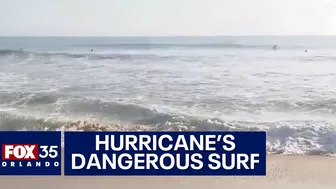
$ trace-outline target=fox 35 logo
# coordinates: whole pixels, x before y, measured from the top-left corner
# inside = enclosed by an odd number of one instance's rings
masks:
[[[59,156],[58,151],[59,146],[48,145],[30,144],[2,144],[2,162],[1,166],[4,167],[56,167],[60,166],[60,162],[55,159]]]

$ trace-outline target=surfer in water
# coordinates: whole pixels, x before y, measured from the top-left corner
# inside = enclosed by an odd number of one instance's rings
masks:
[[[275,44],[273,47],[273,50],[277,50],[278,48],[277,44],[276,46]]]

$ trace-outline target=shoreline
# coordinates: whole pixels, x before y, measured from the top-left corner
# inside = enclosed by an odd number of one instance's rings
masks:
[[[196,126],[186,126],[177,124],[167,125],[163,124],[154,126],[142,125],[137,125],[120,123],[108,124],[100,123],[95,121],[85,120],[83,121],[79,120],[79,121],[68,123],[58,130],[63,132],[66,131],[83,131],[81,132],[90,131],[95,131],[99,132],[110,131],[130,131],[134,132],[139,131],[139,132],[144,131],[148,132],[153,131],[194,131],[201,132],[204,130],[198,130]],[[316,151],[312,153],[305,153],[307,154],[299,153],[283,153],[285,152],[279,153],[275,152],[267,147],[267,155],[278,156],[276,155],[287,156],[317,156],[336,157],[336,152],[333,151],[331,152]],[[235,130],[238,131],[247,131],[245,130]],[[254,130],[257,131],[263,131],[261,130]],[[253,131],[252,129],[248,131]],[[62,144],[63,146],[63,141]]]
[[[132,176],[128,177],[124,176],[85,176],[81,177],[75,176],[57,176],[23,176],[17,177],[1,176],[0,181],[3,188],[8,189],[16,189],[20,188],[31,189],[42,189],[46,188],[51,189],[85,189],[98,188],[102,189],[119,188],[131,189],[135,188],[140,189],[150,189],[154,188],[169,189],[174,188],[179,189],[186,188],[201,189],[205,188],[220,189],[227,187],[242,189],[249,188],[259,188],[263,189],[274,188],[284,188],[288,189],[295,188],[314,189],[319,188],[324,189],[335,188],[336,184],[336,157],[320,156],[301,156],[267,155],[267,176],[258,176],[254,177],[248,176],[194,176],[174,176],[170,177],[166,176]]]

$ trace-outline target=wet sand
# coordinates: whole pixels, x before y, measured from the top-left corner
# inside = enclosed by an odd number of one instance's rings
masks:
[[[315,189],[336,189],[336,157],[310,156],[271,156],[267,158],[267,177],[139,177],[52,177],[0,177],[1,188],[8,189],[92,189],[96,188],[103,189],[129,189],[133,188],[140,189],[190,189],[220,189],[227,188],[244,189],[248,188],[273,189],[281,188],[288,189],[294,188]]]

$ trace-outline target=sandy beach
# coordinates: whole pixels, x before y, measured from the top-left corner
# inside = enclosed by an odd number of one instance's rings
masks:
[[[172,188],[177,189],[184,189],[188,188],[197,189],[210,188],[214,189],[231,188],[239,189],[242,188],[270,188],[274,189],[281,188],[291,189],[289,188],[322,189],[336,188],[336,157],[310,156],[268,156],[267,163],[267,177],[0,177],[1,188],[8,189],[46,189],[88,189],[97,188],[101,189],[118,188],[129,189],[127,188],[148,189],[168,189]]]

